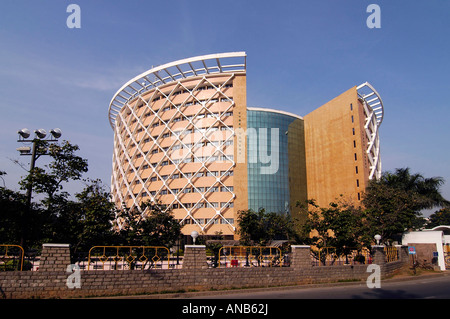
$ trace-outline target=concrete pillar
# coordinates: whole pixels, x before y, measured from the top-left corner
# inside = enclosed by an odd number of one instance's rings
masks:
[[[398,253],[399,261],[406,263],[410,262],[409,261],[409,257],[408,248],[409,247],[400,245],[395,245],[395,246],[397,249]]]
[[[42,251],[39,264],[39,271],[66,271],[67,266],[71,264],[70,251],[70,244],[43,244]]]
[[[312,266],[310,251],[311,249],[309,245],[291,245],[292,253],[291,263],[291,267],[295,268],[296,269],[302,269],[311,268]]]
[[[372,246],[373,262],[373,264],[379,265],[380,266],[385,264],[386,262],[386,258],[384,248],[384,246],[380,245],[374,245],[376,246]]]
[[[204,245],[185,245],[185,248],[182,268],[185,269],[206,269],[208,268],[206,255],[206,246]]]

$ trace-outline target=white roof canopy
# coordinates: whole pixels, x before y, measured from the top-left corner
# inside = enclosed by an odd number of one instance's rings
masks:
[[[119,89],[113,97],[109,106],[109,119],[111,127],[114,128],[116,117],[124,105],[137,96],[156,87],[183,79],[191,77],[217,73],[235,73],[239,72],[246,73],[246,52],[230,52],[228,53],[223,53],[198,56],[180,60],[155,67],[137,76],[126,83]]]

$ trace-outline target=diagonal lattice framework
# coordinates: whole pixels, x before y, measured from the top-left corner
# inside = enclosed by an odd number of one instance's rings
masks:
[[[234,135],[233,127],[226,124],[227,113],[233,110],[234,104],[233,99],[225,93],[225,88],[232,83],[235,76],[232,72],[218,85],[204,76],[196,82],[195,86],[191,88],[184,86],[182,81],[178,81],[169,92],[164,92],[158,88],[146,96],[142,95],[128,104],[117,114],[115,129],[115,144],[113,160],[112,192],[116,202],[124,202],[131,197],[135,207],[139,209],[139,199],[143,194],[147,195],[151,194],[147,181],[141,175],[146,165],[152,170],[151,176],[155,176],[163,182],[159,189],[153,194],[149,198],[154,201],[160,196],[163,189],[167,189],[173,197],[168,207],[176,203],[183,208],[186,214],[181,222],[190,217],[203,231],[219,217],[234,230],[236,228],[224,218],[223,212],[234,199],[235,195],[222,180],[235,165],[233,156],[224,151],[226,144],[233,141]],[[222,170],[216,180],[192,207],[186,207],[182,201],[181,195],[186,187],[193,188],[200,193],[194,182],[195,177],[200,171],[212,174],[208,167],[208,163],[214,158],[216,163],[217,156],[229,163],[226,169]],[[229,191],[230,197],[223,207],[214,207],[209,198],[209,190],[214,187],[223,187]],[[199,223],[198,219],[194,217],[200,203],[214,209],[214,215],[204,224]],[[188,181],[176,194],[171,190],[168,180],[175,174],[179,174]],[[188,177],[181,167],[185,159],[191,157],[202,165]],[[159,171],[164,161],[169,161],[173,168],[167,179],[163,178]],[[208,143],[214,147],[213,151],[200,158],[197,154],[197,150],[202,151],[203,143]],[[200,100],[196,92],[198,88],[206,86],[211,88],[209,96]],[[181,104],[174,104],[172,97],[181,90],[187,93],[187,96]],[[175,131],[172,127],[176,118],[181,117],[187,120],[184,127]],[[157,163],[149,162],[150,155],[155,149],[164,154]],[[152,135],[151,127],[157,121],[165,126],[156,137]],[[213,124],[206,127],[196,118],[207,115],[214,119]],[[196,114],[188,116],[184,114],[193,103],[201,105]],[[144,132],[144,136],[151,140],[152,147],[144,152],[146,142],[144,138],[137,139],[138,131]],[[182,146],[185,151],[176,160],[172,157],[175,145]],[[163,120],[165,106],[177,109],[168,120]],[[162,147],[161,142],[165,134],[171,134],[172,142],[169,147]],[[161,96],[163,103],[154,111],[152,101],[156,96]],[[182,137],[185,132],[196,132],[201,133],[191,136],[189,146]],[[213,113],[210,107],[219,101],[222,105],[221,112]],[[217,130],[219,126],[226,129],[217,142]],[[142,185],[138,193],[133,193],[133,186],[136,182]],[[152,119],[150,123],[143,124],[150,111]],[[138,156],[143,159],[139,167],[132,164],[136,162]],[[147,112],[138,112],[143,106]],[[127,192],[121,192],[124,187]]]
[[[215,219],[220,218],[234,230],[235,228],[223,215],[224,211],[235,198],[235,194],[222,180],[235,166],[234,157],[223,149],[233,141],[234,135],[233,127],[226,124],[227,113],[233,110],[234,104],[233,99],[224,92],[227,85],[231,84],[236,73],[245,74],[246,64],[246,55],[244,51],[209,55],[185,59],[159,66],[141,74],[126,83],[112,98],[109,109],[109,121],[115,133],[113,159],[112,187],[113,201],[124,204],[129,198],[133,201],[133,206],[140,210],[139,199],[150,194],[150,200],[156,200],[165,188],[173,197],[168,207],[176,203],[186,212],[182,222],[188,217],[203,230],[213,223]],[[216,161],[219,156],[230,164],[221,171],[215,182],[206,189],[206,191],[192,207],[186,207],[182,202],[184,190],[189,187],[200,193],[195,184],[195,177],[200,171],[212,174],[208,167],[211,160]],[[228,201],[222,207],[214,207],[209,198],[211,187],[224,187],[230,194]],[[214,209],[214,216],[202,225],[195,216],[200,203]],[[142,172],[149,168],[152,169],[148,179],[155,177],[162,181],[162,185],[154,193],[150,192],[148,180],[142,177]],[[188,181],[176,194],[170,187],[170,179],[175,174],[179,174]],[[200,169],[188,175],[182,168],[182,164],[188,158],[201,163]],[[194,91],[203,85],[207,85],[213,88],[208,98],[199,99]],[[181,131],[171,129],[177,116],[182,116],[187,122]],[[173,104],[173,98],[180,89],[189,93],[181,104]],[[199,103],[201,107],[194,116],[187,117],[184,113],[192,103]],[[160,174],[161,164],[169,162],[173,169],[166,179]],[[209,111],[214,103],[227,101],[226,107],[219,114]],[[214,147],[213,152],[199,158],[198,151],[203,151],[202,143],[208,143]],[[226,74],[229,76],[221,83],[215,84],[207,79],[216,74]],[[196,118],[200,115],[214,117],[214,123],[206,127]],[[152,136],[152,125],[157,121],[164,124],[164,129],[156,136]],[[165,106],[172,106],[177,110],[167,121],[163,120]],[[158,162],[152,164],[149,160],[154,150],[164,153]],[[157,110],[153,109],[153,98],[159,94],[164,102]],[[162,147],[161,142],[166,133],[171,136],[172,142],[169,147]],[[195,86],[189,89],[183,83],[192,78],[200,79]],[[191,141],[186,144],[186,139],[181,138],[185,132],[199,132],[194,136],[190,134]],[[227,129],[222,138],[216,139],[218,126]],[[137,193],[132,191],[135,183],[142,185]],[[144,124],[146,114],[152,117],[151,123]],[[167,83],[173,86],[169,93],[160,87],[167,87]],[[176,149],[184,150],[178,157],[174,156]],[[143,106],[148,112],[138,112]],[[138,158],[143,158],[139,165],[133,165],[139,162]],[[148,142],[153,145],[146,150]],[[138,139],[139,131],[144,134]]]
[[[369,179],[380,178],[382,173],[381,168],[380,149],[379,132],[379,128],[383,120],[384,114],[384,109],[382,100],[380,96],[370,83],[366,82],[357,87],[358,96],[362,102],[366,121],[364,127],[366,137],[368,141],[366,151],[370,166]]]

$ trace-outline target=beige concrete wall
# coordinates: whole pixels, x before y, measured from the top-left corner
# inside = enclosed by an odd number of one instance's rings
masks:
[[[358,100],[356,87],[353,87],[304,117],[308,195],[308,199],[315,199],[318,204],[323,207],[342,195],[346,199],[356,204],[360,203],[361,194],[365,189],[368,179],[368,169],[367,158],[365,154],[366,142],[364,138],[364,115],[361,102]]]

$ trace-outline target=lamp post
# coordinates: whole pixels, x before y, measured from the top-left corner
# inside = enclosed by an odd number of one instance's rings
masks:
[[[26,205],[26,212],[31,212],[32,186],[32,176],[35,165],[36,160],[42,155],[48,155],[46,152],[40,153],[36,146],[38,142],[42,141],[51,142],[57,142],[59,137],[63,134],[59,128],[52,129],[50,130],[51,138],[45,139],[47,135],[46,131],[43,129],[39,129],[34,131],[36,138],[29,140],[31,133],[27,128],[23,128],[17,132],[19,134],[19,138],[17,142],[24,143],[32,143],[32,149],[28,146],[24,146],[17,148],[21,156],[31,156],[29,175],[29,181],[28,181],[26,197],[27,198]],[[23,248],[24,240],[23,236],[24,230],[24,217],[22,212],[21,218],[22,232],[20,241]]]
[[[197,238],[199,234],[198,233],[197,231],[193,231],[191,232],[191,236],[193,239],[193,244],[195,245],[196,238]]]
[[[382,237],[382,236],[378,234],[374,236],[374,237],[376,241],[377,245],[380,245],[380,241]]]

